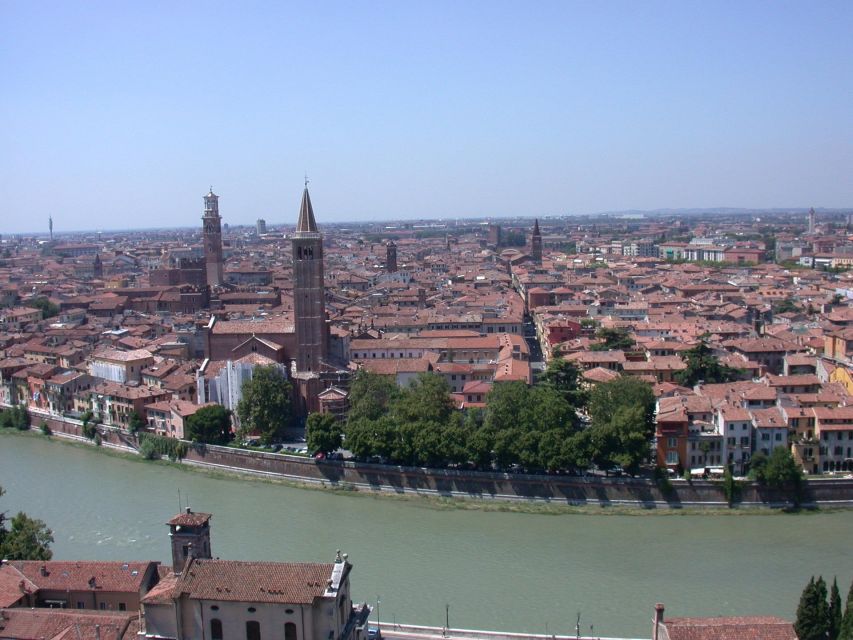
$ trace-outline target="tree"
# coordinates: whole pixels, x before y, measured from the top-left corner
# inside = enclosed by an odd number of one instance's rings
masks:
[[[130,415],[128,425],[128,431],[132,434],[136,434],[145,427],[145,422],[142,417],[138,412],[134,410]]]
[[[188,439],[196,442],[219,445],[227,444],[232,439],[231,418],[232,413],[223,406],[218,404],[212,404],[201,408],[192,415],[188,416],[185,423],[185,434]]]
[[[837,640],[841,629],[842,617],[842,604],[839,590],[837,584],[837,578],[834,578],[829,598],[828,607],[828,636],[829,640]]]
[[[308,417],[306,425],[306,442],[309,452],[314,453],[320,452],[328,454],[340,448],[342,444],[342,432],[339,421],[331,414],[315,413],[311,413]]]
[[[737,380],[741,375],[741,371],[721,364],[703,338],[696,346],[681,355],[687,365],[686,369],[677,373],[674,378],[680,385],[692,387],[701,381],[708,383],[722,383]]]
[[[558,391],[572,408],[577,409],[585,405],[587,400],[587,395],[584,390],[580,388],[579,383],[580,372],[575,364],[560,357],[555,357],[549,363],[541,379],[541,385],[549,386]]]
[[[838,640],[853,640],[853,582],[848,592],[845,611],[839,629]]]
[[[29,416],[26,409],[21,405],[17,405],[0,413],[0,427],[5,428],[15,428],[19,430],[29,430]]]
[[[619,350],[627,350],[632,348],[636,344],[627,329],[616,327],[618,328],[603,328],[598,331],[596,335],[602,342],[592,345],[589,350],[596,351]]]
[[[752,457],[750,461],[749,476],[752,479],[760,483],[764,483],[766,480],[766,470],[768,458],[762,451],[757,451]]]
[[[361,368],[357,373],[351,384],[349,397],[350,407],[347,419],[355,422],[364,418],[375,421],[385,415],[389,402],[398,395],[399,390],[396,384],[390,377],[372,373]]]
[[[608,382],[597,385],[591,394],[588,409],[593,424],[604,425],[610,423],[618,407],[623,406],[629,407],[636,406],[641,407],[649,432],[653,434],[654,426],[655,398],[650,384],[635,377],[629,376],[624,376]]]
[[[798,607],[794,628],[799,640],[825,640],[827,636],[827,621],[823,611],[826,606],[825,595],[825,586],[822,598],[817,581],[812,577],[802,593]]]
[[[802,472],[796,461],[790,451],[785,447],[775,447],[767,459],[767,463],[763,473],[765,481],[769,486],[779,489],[792,489],[798,497],[802,481]]]
[[[237,413],[242,423],[242,432],[256,432],[264,443],[268,444],[281,437],[291,419],[291,384],[277,365],[254,367],[252,378],[242,385],[242,398],[237,405]]]
[[[788,296],[782,300],[777,302],[773,306],[773,311],[778,314],[783,313],[796,312],[801,311],[792,297]]]
[[[50,545],[54,540],[52,532],[43,521],[31,518],[21,511],[10,520],[11,528],[7,529],[5,525],[5,513],[0,512],[0,558],[12,560],[50,560],[52,556]],[[4,494],[2,487],[0,487],[0,497]]]
[[[60,311],[60,308],[46,297],[39,297],[29,302],[28,306],[39,309],[42,311],[43,318],[50,318],[58,315]]]

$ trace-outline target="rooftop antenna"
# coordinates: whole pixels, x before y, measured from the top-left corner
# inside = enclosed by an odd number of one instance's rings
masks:
[[[309,183],[309,179],[307,173],[307,171],[305,171],[304,180],[304,185],[306,189]]]

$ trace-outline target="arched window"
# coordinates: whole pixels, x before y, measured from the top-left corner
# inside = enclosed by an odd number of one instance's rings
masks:
[[[297,640],[297,628],[295,623],[291,622],[286,622],[284,629],[284,640]]]
[[[258,621],[246,621],[246,640],[261,640],[260,625]]]
[[[222,623],[220,619],[214,618],[210,620],[210,626],[211,640],[223,640]]]

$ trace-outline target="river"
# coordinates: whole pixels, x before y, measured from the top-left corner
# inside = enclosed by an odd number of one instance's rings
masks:
[[[779,615],[793,620],[801,590],[812,574],[837,575],[844,598],[853,576],[853,511],[795,515],[551,515],[434,508],[422,502],[339,494],[206,474],[116,457],[42,438],[0,435],[0,484],[7,490],[0,507],[12,513],[20,509],[46,521],[55,531],[55,559],[149,559],[170,561],[166,522],[178,509],[178,490],[196,511],[213,512],[213,554],[221,558],[332,562],[336,548],[348,553],[353,566],[353,598],[375,603],[379,595],[381,620],[443,626],[448,603],[451,626],[542,633],[574,633],[577,612],[581,613],[581,631],[604,636],[649,637],[654,602],[665,602],[668,615]]]

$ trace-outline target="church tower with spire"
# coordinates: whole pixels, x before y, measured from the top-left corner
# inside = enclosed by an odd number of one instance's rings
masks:
[[[541,262],[542,258],[542,239],[538,222],[536,218],[531,238],[531,250],[530,255],[535,262]]]
[[[223,256],[221,222],[218,204],[218,196],[213,193],[211,188],[209,193],[204,196],[203,231],[203,249],[206,268],[206,276],[207,284],[212,287],[221,285],[223,281]]]
[[[318,230],[306,181],[301,203],[297,225],[292,240],[293,268],[293,285],[296,347],[296,371],[300,373],[319,372],[326,357],[327,343],[327,330],[326,326],[323,253],[322,235]]]

